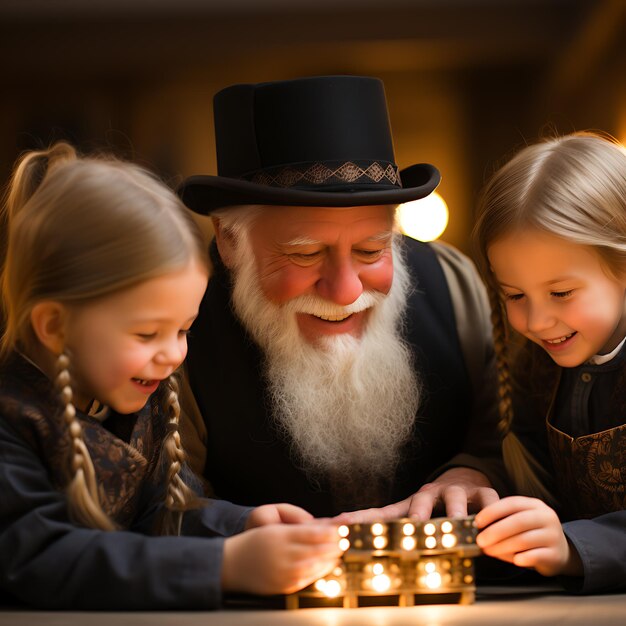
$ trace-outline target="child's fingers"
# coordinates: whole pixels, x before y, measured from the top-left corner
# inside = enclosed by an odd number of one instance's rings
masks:
[[[545,540],[545,533],[540,530],[533,530],[508,537],[502,540],[488,545],[483,548],[484,552],[490,556],[499,557],[505,554],[516,554],[530,550],[548,546],[548,544]]]
[[[536,508],[536,502],[534,499],[522,496],[512,496],[497,501],[491,504],[477,513],[475,517],[475,522],[478,528],[484,528],[501,519],[519,512]]]
[[[543,527],[542,519],[533,511],[521,511],[499,520],[491,524],[479,533],[476,539],[478,546],[484,549],[514,537],[518,537],[533,530]]]
[[[332,544],[338,548],[339,536],[337,526],[326,524],[316,524],[311,523],[307,524],[287,525],[281,527],[282,531],[285,535],[286,540],[296,543],[305,544]]]
[[[290,524],[305,523],[314,520],[313,515],[304,509],[295,505],[284,503],[275,505],[279,518],[279,522]]]
[[[313,558],[301,562],[297,564],[297,570],[294,574],[289,576],[290,582],[283,591],[285,593],[290,593],[303,588],[313,583],[327,574],[337,565],[337,559],[327,559]]]
[[[534,567],[545,560],[549,559],[549,550],[544,547],[527,550],[517,553],[514,557],[513,563],[518,566],[523,567]]]

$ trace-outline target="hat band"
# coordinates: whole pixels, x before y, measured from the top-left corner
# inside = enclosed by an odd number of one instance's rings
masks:
[[[402,188],[397,166],[391,162],[367,161],[344,161],[342,162],[308,162],[258,170],[240,177],[245,180],[260,185],[285,188],[292,187],[305,188],[328,187],[334,187],[346,185],[375,185],[379,188],[386,187]]]

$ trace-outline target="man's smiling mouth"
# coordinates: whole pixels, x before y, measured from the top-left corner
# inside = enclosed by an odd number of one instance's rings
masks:
[[[350,314],[338,315],[328,315],[330,316],[322,315],[314,315],[316,318],[324,320],[324,321],[337,322],[343,321],[352,315],[352,313],[348,313]]]

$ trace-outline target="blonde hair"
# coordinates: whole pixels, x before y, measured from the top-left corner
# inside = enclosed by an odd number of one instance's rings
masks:
[[[143,168],[110,158],[80,158],[69,144],[61,142],[46,150],[27,153],[17,163],[7,193],[2,216],[8,232],[1,281],[4,328],[0,348],[0,358],[5,358],[16,349],[25,351],[37,341],[30,323],[30,313],[37,302],[48,299],[75,306],[105,296],[183,267],[194,259],[209,270],[205,242],[197,226],[176,196]],[[108,531],[116,527],[100,505],[94,469],[72,402],[68,360],[60,354],[55,384],[64,407],[64,417],[72,442],[71,471],[67,491],[71,515],[78,523]],[[179,477],[184,456],[177,431],[179,415],[176,380],[173,376],[165,383],[164,410],[171,423],[163,447],[170,461],[166,515],[158,532],[171,532],[179,526],[181,512],[195,506],[195,496]]]
[[[510,335],[499,287],[489,263],[488,250],[491,244],[505,235],[520,229],[534,229],[592,249],[598,254],[608,275],[621,280],[626,276],[626,149],[609,136],[587,131],[549,139],[524,148],[492,176],[482,191],[473,237],[478,267],[487,285],[491,301],[495,348],[498,366],[500,429],[503,436],[503,455],[508,472],[520,493],[554,500],[541,478],[545,471],[512,431],[513,409],[509,351]]]

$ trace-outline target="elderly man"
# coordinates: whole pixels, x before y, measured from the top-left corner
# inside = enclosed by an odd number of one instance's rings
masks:
[[[185,436],[193,467],[203,473],[217,496],[248,506],[287,500],[323,517],[351,511],[343,520],[412,515],[427,519],[436,507],[450,515],[463,515],[499,498],[494,490],[500,466],[488,305],[472,264],[456,250],[442,244],[425,244],[405,239],[393,228],[396,205],[427,196],[439,183],[439,172],[429,164],[414,165],[399,173],[395,164],[384,91],[381,81],[364,77],[332,76],[228,87],[215,96],[214,108],[219,176],[196,176],[186,180],[179,191],[188,208],[212,216],[216,236],[211,248],[214,272],[189,340]]]

